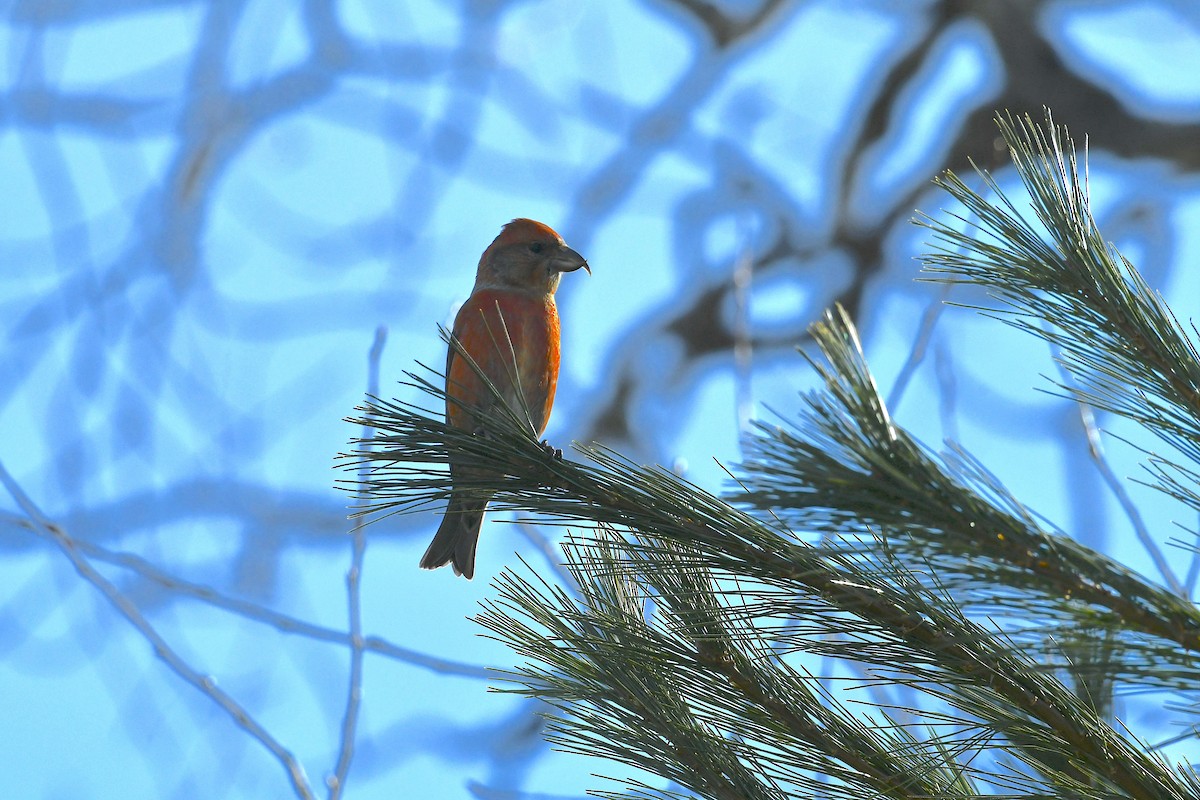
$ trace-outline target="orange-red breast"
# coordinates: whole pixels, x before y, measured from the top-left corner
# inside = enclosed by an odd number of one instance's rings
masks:
[[[497,389],[504,403],[521,418],[527,418],[536,436],[542,436],[554,401],[560,358],[560,324],[554,297],[563,273],[589,268],[585,259],[567,245],[553,229],[536,221],[520,218],[508,223],[480,257],[473,292],[457,314],[452,331],[455,338]],[[488,497],[454,490],[438,531],[421,560],[420,567],[433,570],[450,562],[456,574],[473,577],[476,546]],[[486,435],[486,421],[495,414],[499,401],[467,361],[450,346],[446,363],[447,421],[452,426]],[[479,473],[451,460],[450,469],[453,483],[464,487],[480,478]]]

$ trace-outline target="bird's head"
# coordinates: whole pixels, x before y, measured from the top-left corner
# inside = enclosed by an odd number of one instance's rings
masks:
[[[578,253],[566,245],[561,236],[545,224],[528,219],[518,218],[505,225],[500,233],[482,255],[477,269],[476,288],[506,288],[534,294],[553,294],[557,289],[562,273],[585,269],[590,275],[590,269],[585,259]]]

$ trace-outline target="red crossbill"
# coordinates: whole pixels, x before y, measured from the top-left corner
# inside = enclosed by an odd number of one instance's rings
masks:
[[[553,229],[539,222],[521,218],[508,223],[480,257],[473,292],[457,314],[451,333],[496,388],[503,402],[521,418],[527,418],[537,438],[546,427],[554,399],[560,360],[560,324],[554,296],[563,273],[584,269],[591,273],[585,259],[565,243]],[[420,567],[433,570],[450,562],[455,573],[473,578],[476,547],[488,497],[453,490],[440,526],[421,561]],[[495,413],[500,401],[463,356],[450,346],[446,365],[447,423],[486,436],[486,420]],[[452,483],[464,486],[480,479],[479,472],[450,460]]]

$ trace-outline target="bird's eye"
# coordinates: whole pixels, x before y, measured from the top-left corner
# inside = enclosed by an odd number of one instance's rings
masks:
[[[529,245],[529,250],[534,253],[538,254],[542,252],[544,247],[543,243],[539,242],[534,242]]]

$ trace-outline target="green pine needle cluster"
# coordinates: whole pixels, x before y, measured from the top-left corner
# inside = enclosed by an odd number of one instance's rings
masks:
[[[449,496],[448,454],[479,469],[472,490],[495,495],[493,506],[530,512],[571,529],[563,546],[571,585],[549,582],[524,565],[504,570],[477,620],[519,656],[519,665],[503,674],[505,690],[536,696],[554,708],[548,735],[559,747],[636,766],[661,781],[632,782],[607,797],[804,798],[1200,798],[1200,781],[1189,765],[1172,765],[1109,715],[1116,685],[1176,691],[1187,715],[1200,684],[1200,614],[1193,603],[1045,526],[963,450],[935,455],[894,423],[873,381],[851,321],[835,308],[812,331],[822,356],[810,359],[824,381],[793,425],[758,427],[732,497],[717,498],[662,468],[639,465],[600,445],[576,446],[579,461],[551,456],[515,414],[495,421],[484,436],[453,429],[427,408],[372,398],[354,421],[375,431],[344,457],[364,520],[431,509]],[[1082,401],[1134,419],[1174,448],[1171,462],[1151,453],[1147,463],[1161,489],[1192,503],[1200,451],[1200,375],[1194,347],[1169,310],[1095,230],[1069,140],[1048,118],[1046,126],[999,121],[1046,235],[1033,228],[988,177],[994,200],[986,200],[950,174],[941,183],[979,221],[964,231],[926,218],[942,248],[927,259],[935,279],[985,284],[1002,303],[1001,317],[1056,344],[1074,383],[1062,389]],[[411,383],[441,404],[446,399],[436,380],[410,373]],[[909,701],[890,705],[871,689],[894,691]]]
[[[1026,218],[986,172],[979,171],[996,200],[985,199],[952,173],[934,181],[965,207],[961,229],[926,217],[920,222],[934,232],[935,250],[923,260],[931,280],[984,286],[1002,308],[988,311],[1007,323],[1052,342],[1060,354],[1059,360],[1079,385],[1061,385],[1062,390],[1079,401],[1133,420],[1177,451],[1187,464],[1148,452],[1151,483],[1200,511],[1200,353],[1162,297],[1148,286],[1138,271],[1103,237],[1091,215],[1086,174],[1080,175],[1072,139],[1048,115],[1045,127],[1003,115],[996,118],[1042,231]]]

